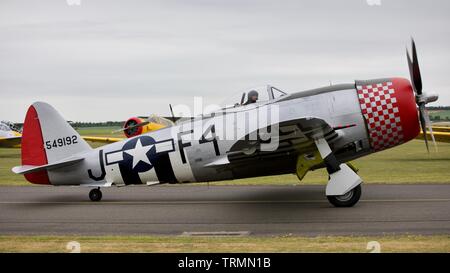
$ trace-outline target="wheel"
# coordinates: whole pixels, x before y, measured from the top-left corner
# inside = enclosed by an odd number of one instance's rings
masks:
[[[359,200],[361,196],[362,191],[361,189],[361,185],[359,185],[347,193],[343,195],[339,196],[327,196],[328,200],[332,204],[336,207],[351,207],[355,205]]]
[[[100,189],[96,188],[97,189],[92,189],[89,193],[89,197],[91,201],[100,201],[102,198],[102,191],[101,193]]]

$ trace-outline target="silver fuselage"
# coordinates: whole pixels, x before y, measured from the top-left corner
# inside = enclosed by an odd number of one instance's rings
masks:
[[[254,129],[258,129],[258,122],[250,115],[244,114],[259,110],[272,111],[275,106],[278,111],[279,124],[309,116],[323,119],[333,128],[337,128],[338,137],[329,142],[339,161],[344,162],[366,155],[371,152],[366,125],[361,110],[356,89],[354,84],[347,84],[291,94],[269,101],[227,109],[180,123],[175,126],[148,133],[95,149],[82,155],[86,160],[73,166],[53,170],[48,172],[52,185],[69,185],[110,184],[114,185],[143,184],[150,182],[172,183],[179,182],[202,182],[291,173],[295,173],[296,157],[312,152],[316,149],[311,141],[301,135],[296,137],[296,149],[277,147],[274,151],[262,152],[249,150],[244,153],[233,153],[233,147]],[[148,162],[133,162],[131,151],[139,145],[147,148]],[[243,119],[251,128],[239,129]],[[235,132],[233,137],[223,137],[230,131]],[[214,125],[214,136],[210,131]]]

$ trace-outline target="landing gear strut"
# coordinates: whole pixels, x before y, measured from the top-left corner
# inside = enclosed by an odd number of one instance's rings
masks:
[[[315,139],[315,143],[327,169],[329,176],[329,180],[326,189],[326,195],[330,203],[337,207],[352,207],[358,202],[361,196],[361,187],[362,179],[356,174],[356,170],[353,166],[338,162],[338,161],[331,150],[327,142],[324,138]]]
[[[94,188],[96,189],[92,189],[89,193],[89,196],[90,200],[96,202],[96,201],[100,201],[102,198],[102,191],[101,193],[100,188]]]

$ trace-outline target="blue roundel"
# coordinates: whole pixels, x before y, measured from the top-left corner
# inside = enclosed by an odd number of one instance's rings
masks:
[[[129,172],[133,173],[137,173],[149,171],[153,168],[153,164],[151,162],[155,159],[156,155],[155,141],[152,137],[146,136],[139,136],[141,137],[134,138],[126,142],[123,147],[123,162],[119,163],[120,167]],[[143,155],[138,158],[134,158],[138,156],[133,155],[137,149],[150,149]],[[139,147],[136,149],[135,149],[137,145]]]

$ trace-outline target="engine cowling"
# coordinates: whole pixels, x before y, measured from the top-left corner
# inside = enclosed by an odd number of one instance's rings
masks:
[[[124,123],[123,130],[126,137],[129,138],[143,134],[147,133],[148,132],[158,130],[162,128],[166,127],[166,125],[150,121],[149,120],[137,117],[134,117],[130,118]]]
[[[415,138],[420,133],[419,120],[415,98],[411,84],[407,79],[399,78],[392,78],[390,79],[384,79],[364,81],[356,81],[356,86],[361,109],[366,122],[370,142],[371,146],[374,151],[379,151],[399,145]]]
[[[124,133],[127,138],[130,138],[135,136],[140,135],[146,132],[147,132],[145,126],[139,126],[139,124],[141,124],[145,122],[145,120],[137,117],[133,117],[131,118],[130,118],[125,122],[123,126],[124,130]]]

